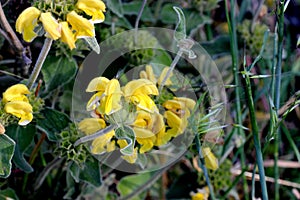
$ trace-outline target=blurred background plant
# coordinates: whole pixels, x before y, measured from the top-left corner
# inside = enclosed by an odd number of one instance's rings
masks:
[[[200,76],[196,76],[191,66],[182,59],[176,63],[176,70],[190,78],[192,86],[197,96],[197,105],[200,110],[195,125],[190,118],[191,131],[197,136],[188,150],[178,161],[159,170],[146,173],[136,174],[112,169],[98,161],[91,153],[87,145],[81,144],[75,147],[74,143],[83,136],[71,119],[72,107],[71,102],[76,74],[83,70],[82,64],[91,51],[98,48],[94,40],[78,40],[75,48],[71,50],[63,41],[57,40],[52,46],[43,65],[38,81],[27,96],[29,102],[32,106],[33,120],[25,126],[18,125],[19,117],[5,113],[3,98],[0,105],[0,199],[35,199],[41,196],[48,199],[194,199],[252,199],[256,198],[271,199],[300,199],[300,176],[298,172],[300,167],[299,102],[299,78],[300,64],[299,51],[300,19],[299,14],[300,2],[296,0],[289,1],[227,0],[181,0],[177,1],[161,0],[106,0],[105,20],[100,24],[95,24],[95,40],[115,49],[126,49],[126,53],[112,63],[111,71],[106,72],[107,78],[113,78],[139,65],[143,66],[152,63],[161,63],[166,66],[170,66],[177,55],[156,49],[157,47],[174,48],[174,41],[160,39],[165,37],[155,35],[148,31],[139,31],[137,37],[133,31],[126,38],[117,36],[122,32],[136,28],[153,27],[176,29],[179,14],[174,11],[173,6],[180,7],[185,18],[186,35],[201,45],[208,53],[216,64],[221,74],[228,99],[225,106],[227,111],[226,121],[221,124],[210,119],[219,114],[219,108],[211,108],[207,87]],[[1,3],[0,56],[0,92],[3,93],[11,86],[21,82],[25,84],[31,74],[32,66],[37,60],[44,42],[44,37],[38,37],[29,44],[14,29],[19,14],[35,2],[10,0]],[[88,13],[78,12],[83,16],[89,19]],[[257,156],[256,152],[262,153],[261,161]],[[136,43],[141,45],[139,50],[134,47]],[[36,1],[36,5],[46,5]],[[120,80],[126,84],[127,78]],[[169,90],[164,98],[169,98]],[[262,180],[262,167],[265,175]]]

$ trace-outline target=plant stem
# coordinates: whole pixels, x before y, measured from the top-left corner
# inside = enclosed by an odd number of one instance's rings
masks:
[[[138,36],[138,30],[139,22],[141,18],[143,12],[146,4],[147,2],[147,0],[143,0],[142,5],[139,11],[137,18],[135,22],[135,31],[134,40],[135,44],[137,44]]]
[[[204,174],[206,182],[210,192],[210,198],[213,200],[215,199],[215,197],[212,185],[211,186],[210,180],[207,169],[205,165],[205,161],[202,153],[200,140],[199,139],[199,134],[196,134],[195,138],[196,142],[196,145],[199,157],[198,163],[202,170]]]
[[[277,57],[277,64],[273,66],[276,66],[275,73],[273,76],[273,78],[275,74],[275,85],[273,94],[274,94],[273,98],[277,116],[278,116],[278,110],[280,106],[280,97],[281,79],[281,75],[282,55],[283,47],[284,27],[284,0],[280,0],[279,3],[279,14],[277,14],[277,18],[278,22],[277,21],[278,27],[277,33],[278,35],[278,41],[277,46],[278,44]],[[279,149],[279,145],[280,131],[281,130],[277,129],[277,133],[275,134],[274,141],[275,145],[274,150],[274,169],[275,189],[275,200],[279,200],[279,186],[278,182],[279,176],[278,159]]]
[[[242,115],[240,99],[241,93],[240,95],[240,91],[239,84],[240,86],[239,76],[238,71],[239,73],[238,66],[239,61],[238,52],[238,47],[237,40],[236,27],[235,12],[234,14],[235,8],[235,1],[233,0],[230,1],[230,15],[229,17],[228,4],[227,0],[225,2],[226,12],[226,16],[228,24],[230,36],[231,43],[230,44],[231,48],[232,62],[232,72],[234,77],[235,93],[235,100],[236,98],[235,105],[235,116],[238,124],[242,126]],[[243,149],[242,150],[240,156],[241,162],[241,166],[243,169],[246,168],[246,161],[245,157],[244,144],[242,144],[239,148]],[[245,199],[247,200],[249,199],[248,192],[248,188],[247,181],[245,176],[242,176],[243,180],[243,186],[245,194]],[[237,129],[238,136],[243,138],[243,141],[245,138],[245,134],[243,130],[244,129],[238,128]]]
[[[46,38],[44,42],[44,44],[37,60],[33,70],[28,81],[28,83],[27,85],[29,89],[33,89],[32,88],[40,72],[44,62],[48,54],[52,44],[53,40],[49,38]]]
[[[257,163],[259,171],[260,183],[261,184],[262,196],[263,200],[267,200],[268,198],[268,196],[266,184],[265,175],[263,163],[263,159],[261,146],[259,136],[259,131],[256,119],[254,103],[252,95],[252,92],[250,80],[248,73],[249,72],[245,72],[246,92],[248,103],[250,119],[252,128],[252,132],[254,143],[256,153]]]
[[[183,53],[183,52],[180,48],[176,55],[170,66],[170,67],[167,72],[161,83],[159,87],[159,92],[160,94],[166,82],[170,76],[175,67],[180,59]]]

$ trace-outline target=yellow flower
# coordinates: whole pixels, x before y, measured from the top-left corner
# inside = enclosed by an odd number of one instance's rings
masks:
[[[153,71],[153,69],[151,65],[146,65],[145,68],[145,70],[142,70],[140,73],[140,78],[144,79],[148,79],[149,80],[155,84],[157,83],[157,81],[155,75]]]
[[[205,194],[201,193],[198,192],[198,193],[193,194],[192,196],[192,200],[205,200],[206,198],[205,199]]]
[[[134,150],[132,155],[126,155],[120,156],[129,163],[132,164],[136,162],[138,155],[137,150],[138,150],[137,146]]]
[[[164,113],[164,117],[167,119],[167,123],[170,128],[171,129],[167,130],[165,138],[169,140],[172,138],[170,137],[176,137],[184,132],[185,128],[186,128],[188,123],[186,118],[181,118],[171,111],[167,111]]]
[[[56,40],[60,38],[61,36],[61,32],[60,27],[57,21],[52,15],[50,12],[46,12],[48,13],[42,13],[40,17],[40,21],[41,21],[46,32],[46,36],[54,40]]]
[[[93,134],[94,133],[106,127],[105,121],[103,119],[99,118],[85,118],[79,123],[78,128],[87,135]]]
[[[158,110],[155,103],[149,96],[150,95],[158,95],[158,90],[154,83],[149,80],[145,79],[137,79],[139,80],[134,80],[127,83],[123,89],[124,93],[126,99],[132,102],[137,105],[138,108],[151,112],[158,111]]]
[[[94,25],[88,20],[79,15],[74,11],[71,11],[71,12],[67,14],[67,21],[70,25],[71,24],[73,30],[76,31],[75,34],[76,39],[86,37],[94,37],[95,35]]]
[[[157,80],[155,75],[153,71],[153,69],[151,65],[146,65],[145,68],[145,70],[142,70],[140,73],[140,78],[144,79],[148,79],[149,80],[155,84],[161,85],[161,84],[163,80],[166,76],[167,73],[169,69],[169,67],[165,67],[161,73],[158,79],[159,80]],[[170,79],[173,73],[171,72],[170,76],[168,78],[165,83],[165,85],[171,85],[172,83]]]
[[[101,154],[107,152],[113,151],[115,149],[113,145],[115,144],[114,141],[111,141],[112,138],[115,134],[114,130],[111,131],[105,134],[100,136],[93,140],[91,147],[91,152],[94,154]]]
[[[95,23],[99,23],[104,21],[105,17],[103,13],[104,12],[105,12],[106,7],[104,3],[100,0],[78,0],[77,4],[76,5],[77,8],[84,11],[87,15],[92,16],[92,21]]]
[[[32,107],[28,102],[20,101],[13,101],[6,103],[4,108],[5,112],[13,115],[19,118],[20,118],[18,124],[23,126],[26,125],[31,122],[33,118],[32,111]]]
[[[196,102],[193,100],[189,98],[181,97],[174,97],[174,99],[173,100],[169,100],[164,103],[163,106],[167,109],[178,115],[180,117],[188,117],[190,116],[190,112],[195,106]]]
[[[96,108],[99,113],[109,115],[121,109],[122,107],[120,104],[120,102],[122,94],[118,80],[115,79],[109,80],[103,77],[99,77],[92,80],[88,86],[89,87],[85,90],[91,92],[95,91],[99,91],[91,97],[87,105],[87,110],[93,110]]]
[[[105,152],[109,152],[114,150],[115,148],[114,142],[110,140],[112,139],[112,138],[115,134],[114,130],[111,131],[94,139],[91,145],[91,152],[94,154],[101,154]],[[92,134],[106,127],[106,124],[104,120],[100,118],[86,118],[80,122],[79,125],[79,129],[88,135]]]
[[[158,79],[157,83],[159,84],[157,85],[161,85],[162,82],[166,76],[169,69],[169,67],[165,67],[162,72],[159,78]],[[173,74],[173,73],[172,71],[169,77],[168,77],[164,85],[166,86],[171,85],[172,85],[172,80],[171,82],[170,78]]]
[[[205,162],[205,166],[209,169],[216,170],[218,167],[218,160],[211,151],[212,150],[208,147],[204,147],[203,149],[202,147],[202,153],[204,157]]]
[[[0,123],[0,134],[4,134],[5,133],[5,129],[3,125]]]
[[[22,34],[23,34],[23,39],[27,42],[31,42],[37,35],[34,31],[34,29],[37,25],[37,20],[41,13],[37,8],[33,7],[29,7],[22,12],[17,19],[16,24],[16,31]]]
[[[107,84],[104,94],[104,96],[100,101],[100,105],[97,110],[101,113],[104,114],[109,115],[121,109],[123,107],[120,105],[121,95],[122,97],[122,92],[120,88],[120,85],[118,81],[119,80],[113,79]]]
[[[192,200],[207,200],[209,196],[209,189],[207,186],[201,189],[197,189],[197,193],[193,192],[190,193],[191,197]]]
[[[109,81],[110,80],[104,77],[98,77],[93,79],[92,79],[89,84],[86,90],[86,92],[93,92],[97,91],[100,92],[104,92],[107,84],[108,84]]]
[[[137,116],[135,121],[133,125],[134,127],[133,129],[136,135],[136,139],[137,141],[141,146],[140,150],[138,151],[141,153],[147,152],[147,151],[151,150],[156,143],[156,139],[157,135],[163,134],[165,130],[165,128],[163,118],[159,113],[151,113],[141,110],[137,112]]]
[[[3,102],[6,103],[10,101],[17,100],[21,101],[25,101],[28,102],[28,100],[25,94],[29,94],[30,92],[27,87],[23,84],[17,84],[8,88],[3,94]]]
[[[59,23],[61,27],[61,41],[67,44],[71,50],[75,48],[76,48],[75,41],[75,37],[70,28],[69,27],[68,23],[66,22],[61,22]]]

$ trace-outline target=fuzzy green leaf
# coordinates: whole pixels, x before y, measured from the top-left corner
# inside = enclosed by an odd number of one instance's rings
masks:
[[[117,188],[120,193],[122,197],[124,197],[135,192],[138,188],[149,180],[151,179],[153,173],[149,172],[148,173],[144,173],[133,175],[127,176],[121,179],[117,186]],[[131,198],[131,199],[135,200],[136,199],[144,199],[146,195],[146,192],[144,192],[139,195],[135,197]]]
[[[13,189],[9,188],[7,189],[1,190],[0,193],[0,200],[8,200],[10,199],[15,200],[19,200],[18,196],[17,196],[15,191]]]
[[[67,127],[71,121],[67,115],[61,112],[54,110],[50,108],[46,108],[40,112],[44,116],[41,118],[37,119],[37,127],[45,132],[49,140],[53,141],[57,141],[57,139],[56,134],[59,133]]]
[[[93,185],[97,187],[101,186],[101,171],[100,167],[99,162],[98,160],[92,157],[85,162],[83,166],[80,166],[78,165],[74,162],[71,163],[69,168],[71,175],[74,179],[77,182],[82,181]]]
[[[15,143],[11,138],[4,134],[0,134],[0,178],[6,178],[10,175],[11,171],[12,163],[11,161],[14,153],[15,147]]]
[[[135,142],[135,134],[132,128],[131,128],[127,126],[123,126],[123,127],[118,128],[115,130],[115,134],[118,139],[125,139],[127,141],[128,145],[120,150],[121,153],[125,155],[132,155],[133,153]]]
[[[36,133],[36,128],[34,125],[30,124],[26,126],[25,127],[17,125],[12,125],[8,126],[6,130],[6,134],[16,142],[15,150],[14,154],[13,159],[14,164],[23,171],[27,173],[29,173],[33,171],[33,169],[24,157],[24,154],[31,144],[32,144],[34,136]]]
[[[46,89],[47,91],[43,93],[48,94],[58,88],[62,87],[69,82],[70,82],[75,75],[77,70],[77,64],[75,60],[71,58],[71,60],[66,57],[62,57],[62,56],[58,57],[54,56],[48,56],[44,64],[42,69],[42,73],[44,78]]]
[[[186,21],[185,16],[182,10],[178,7],[174,6],[173,8],[177,14],[178,21],[176,25],[174,38],[178,41],[179,41],[186,38]]]

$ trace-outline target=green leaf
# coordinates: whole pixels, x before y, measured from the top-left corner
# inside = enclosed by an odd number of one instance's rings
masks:
[[[23,156],[25,152],[31,144],[36,133],[36,127],[32,124],[30,124],[26,126],[25,127],[17,125],[12,125],[8,126],[6,130],[6,134],[16,142],[15,150],[13,158],[13,161],[16,166],[22,170],[27,173],[29,173],[33,171],[33,169]]]
[[[14,154],[15,148],[15,143],[11,138],[4,134],[0,134],[0,178],[6,178],[10,175],[11,171],[12,164],[11,161]],[[1,196],[1,192],[0,195]],[[0,198],[1,200],[1,197]]]
[[[175,30],[174,38],[178,41],[179,41],[186,38],[186,21],[185,16],[182,10],[178,7],[174,6],[173,8],[175,11],[177,15],[178,21],[176,25]]]
[[[123,8],[124,14],[129,15],[138,15],[139,12],[143,2],[141,1],[133,1],[135,2],[125,3],[123,4]],[[141,21],[148,22],[154,22],[154,18],[152,13],[149,7],[147,6],[145,6],[141,17]]]
[[[44,78],[46,88],[46,92],[47,94],[63,86],[72,80],[76,73],[77,69],[77,64],[75,60],[73,59],[71,60],[66,57],[60,56],[61,57],[52,56],[48,56],[44,64],[42,69],[42,73]]]
[[[123,17],[123,8],[122,1],[120,0],[107,0],[106,4],[109,9],[110,10],[119,17]]]
[[[3,190],[0,191],[0,200],[9,200],[7,199],[19,200],[19,199],[14,190],[10,188]]]
[[[101,185],[101,171],[99,163],[99,161],[93,157],[89,158],[91,159],[87,159],[87,160],[82,167],[78,165],[74,162],[71,163],[69,168],[71,176],[73,177],[76,182],[82,181],[93,185],[96,187],[102,186]]]
[[[118,139],[125,139],[127,141],[128,145],[120,150],[121,153],[125,155],[132,155],[133,153],[135,142],[135,134],[133,130],[133,129],[128,126],[125,126],[118,128],[115,130],[115,134]]]
[[[92,50],[94,51],[98,54],[100,54],[100,47],[96,38],[94,37],[86,37],[84,38],[83,38]]]
[[[57,139],[56,134],[59,133],[67,127],[71,121],[67,115],[61,112],[46,107],[46,108],[39,113],[43,115],[43,118],[38,118],[37,121],[37,127],[45,132],[47,136],[50,141],[57,141]]]
[[[142,173],[134,175],[125,176],[125,177],[121,179],[117,186],[117,189],[120,193],[122,198],[123,197],[124,197],[135,192],[140,186],[144,184],[152,178],[153,172],[149,172],[147,173]],[[146,193],[146,191],[133,198],[131,198],[132,200],[145,199]]]
[[[155,53],[155,56],[152,58],[151,63],[159,63],[161,65],[170,66],[172,62],[172,58],[171,57],[167,52],[163,50],[157,49]]]

